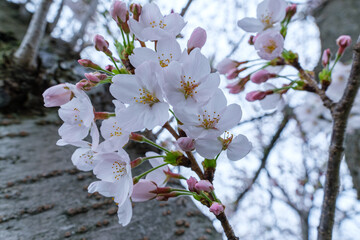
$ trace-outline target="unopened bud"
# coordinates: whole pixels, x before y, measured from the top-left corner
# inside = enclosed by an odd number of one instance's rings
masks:
[[[136,159],[131,161],[130,164],[131,168],[134,168],[140,165],[144,162],[143,158],[139,157],[137,158]]]
[[[107,65],[106,67],[105,65],[105,70],[112,72],[115,68],[115,67],[111,65]]]
[[[47,107],[55,107],[60,106],[65,104],[71,100],[73,94],[70,89],[65,85],[67,84],[58,84],[47,89],[43,94],[44,102],[44,106]]]
[[[179,137],[181,138],[177,139],[177,143],[178,145],[181,149],[181,150],[185,151],[185,152],[194,150],[195,146],[195,144],[194,139],[193,139],[189,137]]]
[[[297,10],[297,6],[296,4],[292,4],[286,8],[286,16],[285,18],[289,20],[287,21],[290,21],[292,17],[296,14]]]
[[[210,192],[214,190],[214,188],[210,181],[206,180],[200,180],[199,182],[195,184],[195,188],[197,191],[201,191]]]
[[[348,35],[341,35],[336,41],[336,42],[339,47],[337,54],[339,56],[341,56],[345,50],[351,43],[352,41],[350,36]]]
[[[255,83],[259,84],[265,82],[269,79],[273,77],[276,77],[276,74],[272,74],[266,70],[264,69],[263,69],[259,71],[251,75],[251,76],[250,80]]]
[[[142,9],[142,8],[140,4],[136,4],[134,3],[130,5],[130,12],[134,13],[133,14],[133,18],[137,21],[139,21],[139,17],[141,13]]]
[[[84,74],[86,78],[90,81],[94,83],[99,83],[101,81],[106,79],[108,75],[97,72],[94,72],[92,73],[86,73]]]
[[[326,67],[329,63],[331,55],[331,52],[329,48],[327,49],[325,49],[322,56],[322,63],[323,67]]]
[[[254,45],[255,41],[255,37],[256,36],[252,35],[249,37],[248,44],[250,45]]]
[[[95,49],[98,51],[104,52],[106,55],[111,56],[112,54],[110,50],[108,49],[109,45],[109,43],[105,40],[103,36],[99,35],[97,35],[94,37]]]
[[[92,90],[90,89],[96,85],[90,81],[86,79],[83,79],[77,83],[76,86],[78,89],[86,91]]]
[[[206,31],[202,28],[201,27],[197,27],[192,33],[189,40],[188,39],[187,45],[188,53],[190,53],[193,49],[197,48],[201,48],[200,49],[205,45],[207,37]]]
[[[111,113],[105,112],[96,112],[94,113],[95,117],[94,116],[95,120],[103,120],[107,119],[111,117]]]
[[[234,94],[240,93],[240,92],[244,90],[243,86],[240,85],[239,82],[234,82],[229,84],[225,87],[229,89],[229,93]]]
[[[126,17],[128,12],[127,11],[126,3],[122,1],[115,0],[112,5],[110,11],[110,13],[112,17],[117,23],[119,25],[124,22],[126,22]]]
[[[86,59],[80,59],[79,58],[78,63],[84,67],[87,67],[92,68],[96,70],[101,70],[100,66],[94,63],[90,60]]]
[[[129,137],[129,139],[134,141],[143,142],[144,140],[144,136],[141,135],[136,133],[132,132]]]
[[[209,211],[215,214],[216,215],[218,215],[224,211],[224,205],[221,205],[223,204],[217,202],[213,202],[210,208],[209,207]]]
[[[246,100],[250,102],[258,100],[261,100],[265,98],[267,94],[265,93],[267,92],[257,91],[253,91],[248,93],[247,94],[245,98]]]
[[[191,177],[187,180],[185,181],[187,182],[189,191],[193,192],[197,191],[195,189],[195,185],[199,182],[195,179],[197,178]]]

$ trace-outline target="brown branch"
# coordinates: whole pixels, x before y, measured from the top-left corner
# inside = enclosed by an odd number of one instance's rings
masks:
[[[228,240],[239,240],[239,238],[235,236],[235,234],[224,212],[223,212],[218,215],[216,215],[216,218],[220,221],[223,228],[226,236],[227,236]]]
[[[333,119],[333,125],[331,141],[329,149],[329,155],[324,190],[324,194],[321,212],[320,223],[318,227],[318,240],[331,240],[335,214],[336,200],[339,190],[339,178],[340,165],[344,150],[344,137],[348,118],[360,84],[360,38],[354,48],[353,62],[351,71],[345,92],[339,102],[335,104],[331,111]]]
[[[182,16],[186,15],[185,14],[188,10],[190,6],[193,1],[194,0],[188,0],[187,4],[185,6],[182,10],[180,14]]]
[[[282,121],[279,126],[276,132],[272,138],[270,142],[264,149],[264,154],[261,160],[261,164],[253,177],[251,182],[246,188],[243,192],[240,193],[235,202],[235,209],[237,209],[240,201],[241,201],[246,194],[252,187],[253,185],[256,181],[260,174],[263,168],[264,169],[265,168],[267,160],[278,139],[279,139],[281,134],[285,128],[290,119],[292,112],[290,108],[286,108],[284,112],[284,116]]]

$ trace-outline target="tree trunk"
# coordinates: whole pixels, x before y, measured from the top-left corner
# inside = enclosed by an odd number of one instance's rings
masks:
[[[51,4],[53,0],[42,0],[36,11],[33,16],[24,38],[20,46],[14,55],[16,59],[16,63],[24,67],[31,68],[37,68],[37,63],[36,59],[38,55],[38,51],[42,40],[44,35],[47,22],[46,17]]]

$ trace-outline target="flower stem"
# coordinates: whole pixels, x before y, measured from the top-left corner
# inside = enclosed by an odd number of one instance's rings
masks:
[[[165,164],[162,164],[147,171],[133,178],[137,181],[134,182],[138,182],[142,177],[155,170],[164,166],[168,165],[168,163],[163,163]]]
[[[162,150],[167,153],[170,153],[170,151],[160,146],[154,142],[150,140],[145,137],[143,138],[143,142],[149,143],[148,144],[153,146],[161,150]]]

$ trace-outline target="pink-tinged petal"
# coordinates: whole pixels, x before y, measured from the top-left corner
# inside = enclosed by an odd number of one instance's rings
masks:
[[[80,126],[78,125],[64,123],[59,129],[58,132],[61,137],[66,141],[76,141],[84,139],[89,133],[89,128],[83,125]]]
[[[282,35],[277,31],[269,29],[259,34],[255,42],[254,46],[257,51],[258,55],[263,59],[267,60],[271,60],[281,55],[281,54],[283,50],[284,43],[284,39]]]
[[[125,178],[124,181],[115,183],[113,183],[117,185],[116,191],[117,190],[116,194],[114,197],[114,202],[118,204],[120,206],[131,196],[133,188],[132,185],[133,187],[132,179],[130,178]]]
[[[200,180],[199,182],[195,184],[195,188],[197,191],[201,191],[210,192],[213,190],[214,190],[214,188],[210,181],[208,180]]]
[[[271,0],[271,2],[269,5],[269,11],[272,12],[272,19],[274,23],[279,22],[281,22],[285,17],[286,13],[287,3],[283,0]]]
[[[224,207],[221,203],[215,202],[214,201],[209,209],[210,212],[214,213],[214,215],[218,215],[224,211]]]
[[[132,216],[132,206],[131,202],[129,198],[127,198],[125,202],[120,206],[117,207],[119,207],[117,213],[119,221],[117,222],[123,226],[125,226],[129,224],[131,220]]]
[[[252,148],[252,144],[245,136],[240,134],[234,138],[230,144],[227,149],[227,156],[230,160],[235,161],[241,159],[247,155],[251,150]]]
[[[65,146],[69,144],[77,147],[83,148],[87,148],[91,147],[91,144],[88,142],[81,140],[74,141],[72,140],[68,141],[70,140],[65,141],[64,139],[59,139],[56,143],[57,146]]]
[[[191,50],[195,48],[200,48],[200,49],[205,45],[207,37],[206,31],[202,28],[200,27],[196,27],[198,28],[194,29],[187,43],[187,46],[188,50]]]
[[[133,50],[133,54],[129,56],[129,59],[132,65],[136,68],[144,62],[147,61],[151,61],[156,62],[158,61],[156,52],[148,48],[143,47],[141,48],[136,48]]]
[[[110,85],[110,93],[117,99],[124,103],[130,103],[134,102],[134,96],[137,96],[139,93],[139,89],[141,88],[137,81],[135,76],[133,75],[123,74],[119,74],[113,77],[113,84]]]
[[[120,205],[122,205],[127,198],[129,194],[128,189],[129,191],[129,187],[127,186],[124,187],[122,184],[110,182],[101,181],[97,181],[91,183],[88,188],[88,192],[91,193],[99,192],[102,195],[106,197],[114,197],[115,202],[116,202]],[[120,200],[122,201],[117,201]]]
[[[219,62],[216,68],[220,74],[226,74],[234,69],[236,69],[238,65],[238,63],[230,59],[226,58]]]
[[[95,150],[98,146],[99,144],[99,140],[100,134],[96,124],[95,123],[91,125],[91,127],[90,134],[92,138],[92,150]]]
[[[262,31],[264,27],[262,23],[258,19],[254,18],[251,18],[247,17],[238,21],[237,24],[240,28],[247,32],[258,32]]]
[[[240,122],[242,115],[242,111],[240,106],[236,104],[232,104],[228,106],[222,116],[218,124],[218,129],[222,131],[223,132],[227,130],[229,130],[235,126]]]
[[[73,154],[71,158],[71,159],[73,163],[79,170],[84,171],[88,171],[92,170],[95,166],[97,162],[94,160],[93,155],[94,157],[94,153],[91,149],[87,148],[78,148]]]
[[[71,95],[72,93],[69,87],[68,87],[64,84],[58,84],[47,89],[43,94],[44,102],[44,106],[47,107],[52,107],[59,106],[63,105],[67,103],[71,100]]]
[[[189,191],[194,192],[195,192],[195,187],[196,183],[198,183],[197,179],[191,176],[188,180],[186,180],[188,187]]]
[[[193,151],[195,148],[195,143],[194,139],[193,139],[189,137],[182,137],[178,138],[176,142],[177,144],[180,148],[182,150],[186,152],[189,151]]]
[[[134,185],[132,195],[131,194],[132,201],[137,202],[142,202],[147,201],[156,197],[156,194],[149,192],[156,190],[157,186],[152,182],[147,180],[141,179],[140,178],[139,182]]]
[[[163,29],[169,32],[170,32],[172,37],[176,37],[179,34],[186,24],[184,21],[183,17],[181,16],[177,13],[172,13],[164,17],[164,22],[166,25]]]
[[[216,138],[200,138],[195,140],[195,146],[197,153],[201,155],[203,157],[208,159],[212,159],[216,157],[215,156],[221,152],[222,148],[222,143]]]

